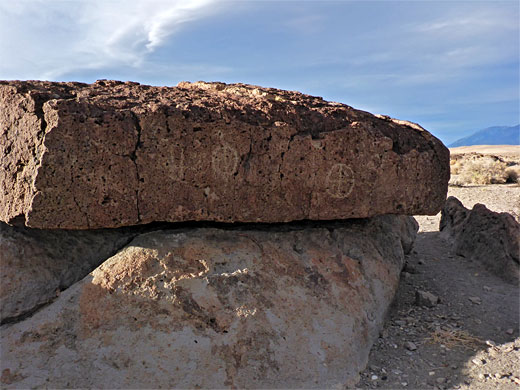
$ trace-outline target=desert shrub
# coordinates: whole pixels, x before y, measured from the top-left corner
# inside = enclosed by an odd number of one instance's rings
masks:
[[[452,159],[451,161],[450,159],[450,171],[452,175],[457,175],[459,174],[462,167],[462,163],[461,160],[456,160]]]
[[[505,170],[505,172],[507,176],[506,182],[509,183],[519,183],[520,171],[520,165],[517,165],[509,167]]]
[[[512,174],[506,172],[507,168],[507,164],[499,159],[491,156],[484,156],[478,158],[466,160],[457,169],[457,173],[451,172],[457,175],[457,183],[453,183],[458,185],[471,184],[478,184],[482,185],[489,184],[501,184],[506,183]]]

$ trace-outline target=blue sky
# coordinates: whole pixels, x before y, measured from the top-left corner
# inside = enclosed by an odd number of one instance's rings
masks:
[[[241,82],[299,91],[348,104],[356,108],[417,122],[447,143],[480,129],[496,125],[513,125],[519,122],[519,72],[520,1],[425,1],[309,1],[129,0],[0,0],[0,79],[39,79],[92,82],[101,78],[128,80],[155,85],[174,85],[183,80]]]

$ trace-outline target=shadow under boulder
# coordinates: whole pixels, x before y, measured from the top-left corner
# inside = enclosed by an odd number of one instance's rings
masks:
[[[103,229],[84,231],[50,230],[44,230],[10,226],[0,221],[0,266],[1,270],[0,281],[0,323],[18,320],[56,298],[60,291],[85,277],[92,270],[124,246],[134,237],[138,234],[138,230],[129,228],[119,229]]]

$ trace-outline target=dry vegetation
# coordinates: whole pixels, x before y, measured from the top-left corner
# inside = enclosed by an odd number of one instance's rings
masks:
[[[477,337],[473,336],[464,330],[444,330],[438,329],[433,332],[426,340],[431,343],[447,346],[446,347],[451,349],[457,347],[473,348],[477,348],[487,343],[485,341]]]
[[[451,176],[450,185],[460,186],[471,185],[503,184],[508,183],[518,183],[520,174],[520,156],[510,155],[506,156],[488,155],[477,153],[466,153],[464,154],[452,154],[450,163],[451,167]]]

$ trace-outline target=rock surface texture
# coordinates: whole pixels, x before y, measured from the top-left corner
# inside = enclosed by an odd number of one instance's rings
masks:
[[[94,84],[0,81],[0,221],[40,228],[85,229],[127,226],[158,221],[282,222],[308,219],[319,220],[361,218],[384,214],[436,214],[444,204],[449,176],[449,153],[442,143],[418,125],[372,114],[303,94],[241,84],[203,83],[181,83],[176,87],[155,87],[111,81],[99,81]]]
[[[29,314],[43,304],[53,300],[59,292],[81,279],[105,260],[127,244],[138,233],[129,229],[86,231],[50,231],[8,226],[0,221],[0,323],[16,319],[21,316]]]
[[[454,244],[454,249],[457,254],[483,263],[488,269],[506,280],[516,283],[520,280],[520,224],[508,213],[498,213],[488,210],[483,204],[476,204],[472,210],[466,209],[457,198],[450,196],[447,200],[441,216],[440,227],[441,234]]]
[[[381,216],[369,219],[348,221],[315,227],[276,226],[265,231],[246,229],[225,230],[213,229],[194,229],[158,231],[141,235],[82,280],[63,292],[56,301],[22,322],[3,326],[1,340],[2,357],[0,364],[2,388],[335,388],[356,383],[398,284],[400,271],[404,262],[404,251],[411,248],[418,227],[413,218],[402,216]]]

